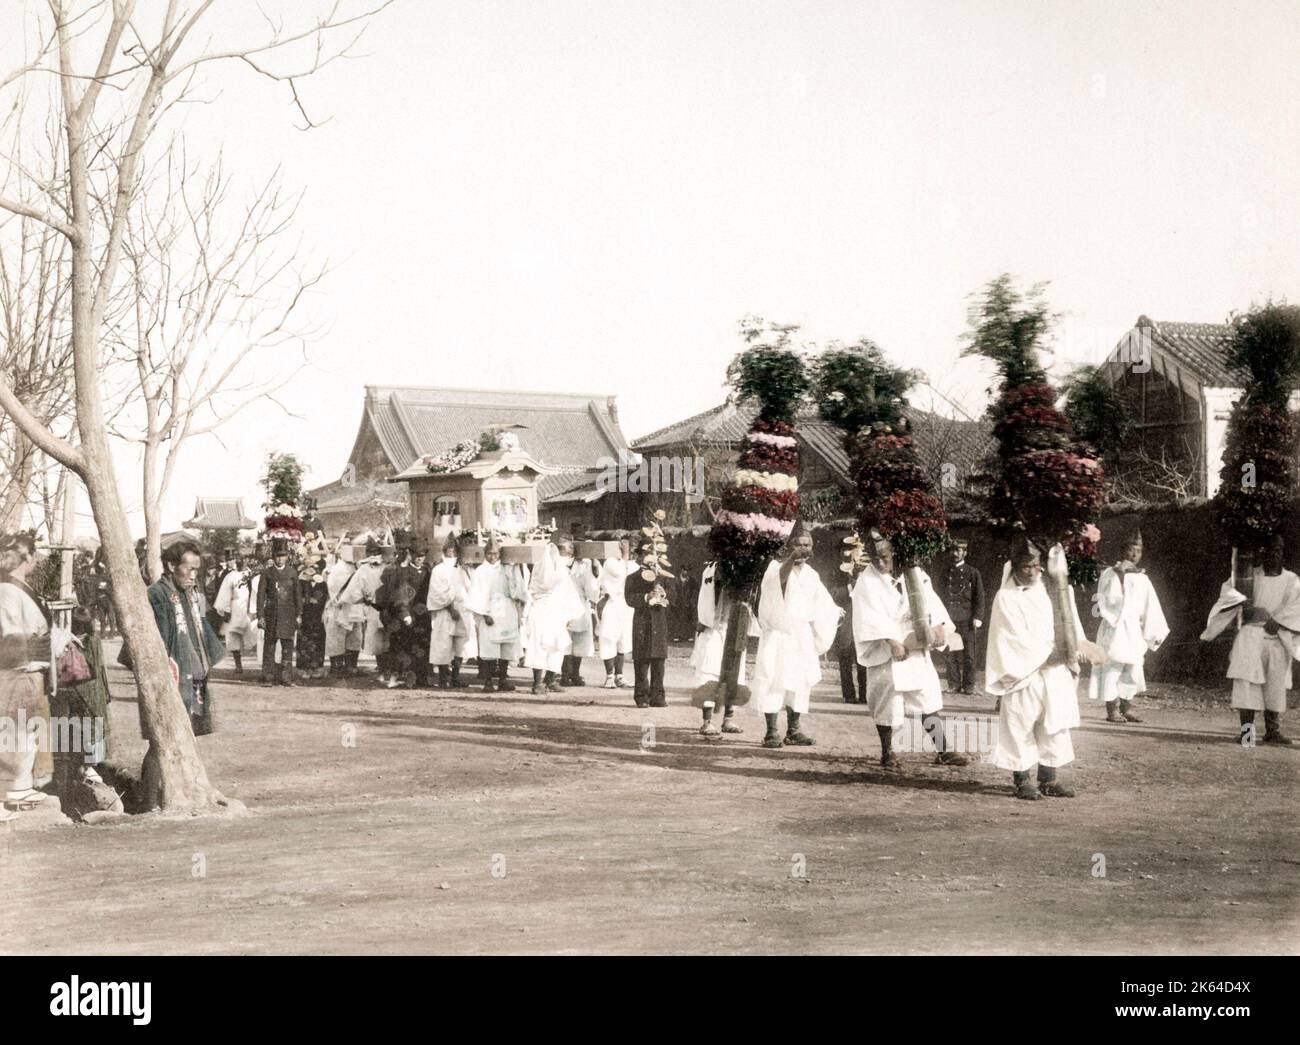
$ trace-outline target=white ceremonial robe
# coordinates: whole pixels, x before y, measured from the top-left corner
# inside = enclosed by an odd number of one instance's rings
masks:
[[[229,653],[254,654],[258,650],[260,628],[256,617],[257,599],[260,577],[254,574],[249,580],[250,571],[231,570],[223,579],[212,606],[218,613],[230,615],[220,632]]]
[[[916,648],[911,611],[903,581],[868,565],[860,574],[851,591],[854,640],[858,663],[866,667],[868,709],[876,725],[898,729],[904,725],[906,713],[929,715],[942,709],[942,687],[929,650]],[[943,626],[945,636],[954,635],[955,627],[926,573],[922,572],[926,608],[931,628]],[[890,640],[902,643],[908,648],[907,656],[899,661],[893,658]]]
[[[635,565],[624,559],[606,559],[602,565],[597,600],[604,599],[596,632],[599,648],[599,655],[602,660],[611,660],[618,654],[630,655],[632,647],[632,630],[633,612],[625,597],[625,580]]]
[[[1119,699],[1129,700],[1145,691],[1144,659],[1147,652],[1156,650],[1168,636],[1170,630],[1153,586],[1145,573],[1126,572],[1122,580],[1114,568],[1108,568],[1100,575],[1095,603],[1102,618],[1095,641],[1107,654],[1107,664],[1090,667],[1089,697],[1109,702]]]
[[[530,604],[522,634],[526,653],[525,666],[531,669],[558,672],[562,670],[564,657],[573,648],[569,625],[588,610],[578,595],[578,591],[569,576],[569,567],[553,544],[546,547],[543,560],[533,568],[529,583]]]
[[[1256,567],[1254,573],[1254,605],[1268,613],[1281,626],[1276,636],[1269,636],[1262,624],[1241,624],[1232,646],[1227,675],[1233,682],[1231,706],[1241,710],[1284,712],[1286,708],[1286,693],[1291,687],[1291,660],[1300,658],[1300,644],[1295,633],[1300,630],[1300,580],[1295,573],[1285,569],[1272,578]],[[1246,597],[1233,587],[1230,579],[1222,585],[1220,597],[1210,613],[1206,628],[1200,637],[1206,641],[1214,638],[1240,617]]]
[[[1009,574],[994,600],[989,624],[985,691],[1000,698],[998,733],[993,761],[999,768],[1023,773],[1038,765],[1058,768],[1075,760],[1069,729],[1079,726],[1077,678],[1065,664],[1046,664],[1055,649],[1052,600],[1041,581],[1027,587],[1019,586]],[[1079,641],[1085,639],[1076,609],[1073,619]]]
[[[833,643],[841,612],[815,570],[808,564],[797,565],[790,573],[783,593],[780,576],[781,562],[775,560],[769,564],[761,583],[758,616],[761,631],[752,690],[754,707],[762,714],[778,713],[784,705],[800,715],[808,710],[811,689],[822,677],[820,657]]]
[[[373,604],[381,583],[384,563],[378,558],[365,559],[357,568],[357,574],[339,600],[344,606],[351,607],[351,615],[359,615],[363,623],[362,651],[373,656],[387,651],[387,639],[379,612]]]
[[[590,560],[574,560],[570,572],[570,579],[584,608],[584,612],[569,624],[571,646],[570,655],[580,657],[596,656],[595,640],[596,634],[592,619],[592,602],[599,597],[600,582],[593,572]]]
[[[520,610],[528,598],[526,577],[522,565],[484,562],[475,569],[465,601],[467,607],[476,618],[479,657],[493,660],[502,659],[512,661],[517,658],[520,629]],[[487,623],[484,617],[492,617],[492,624]]]
[[[429,663],[438,666],[450,666],[456,657],[463,657],[469,632],[465,599],[467,592],[465,572],[454,558],[445,558],[431,569],[426,605],[430,612],[431,627],[429,653]],[[458,620],[453,618],[453,611],[460,616]]]
[[[468,613],[462,618],[466,633],[463,651],[460,655],[465,659],[473,659],[479,657],[478,621],[472,613]],[[474,575],[481,566],[477,565],[471,567],[463,564],[459,566],[463,594],[467,597]]]
[[[325,576],[329,599],[322,613],[322,619],[326,633],[325,656],[331,658],[339,657],[348,652],[360,652],[364,635],[364,608],[358,603],[344,604],[341,597],[356,573],[356,567],[349,562],[337,561],[327,568]]]
[[[721,670],[727,625],[727,601],[718,599],[715,562],[705,565],[697,598],[697,620],[705,629],[697,633],[690,661],[695,671],[695,685],[719,681]],[[746,681],[746,656],[740,656],[737,684],[744,685]],[[751,614],[748,637],[760,635],[756,619]]]

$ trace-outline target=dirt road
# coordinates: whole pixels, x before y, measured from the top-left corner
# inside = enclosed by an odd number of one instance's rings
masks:
[[[465,691],[450,695],[338,685],[270,690],[220,674],[217,734],[199,740],[211,777],[252,811],[245,819],[135,817],[125,824],[16,831],[0,824],[0,950],[10,953],[817,952],[975,953],[1294,952],[1300,948],[1300,860],[1296,807],[1300,748],[1244,750],[1234,743],[1235,717],[1221,695],[1165,688],[1138,725],[1112,726],[1087,702],[1076,738],[1078,799],[1023,803],[1010,799],[1007,776],[988,764],[948,770],[921,753],[905,755],[906,775],[892,778],[874,769],[879,747],[864,708],[843,704],[829,672],[806,723],[816,748],[763,751],[759,715],[742,711],[745,735],[712,745],[697,737],[698,712],[687,704],[688,668],[676,657],[669,667],[670,708],[637,710],[628,691],[572,690],[550,697]],[[142,750],[126,675],[115,672],[115,760],[136,767]],[[986,716],[992,705],[981,698],[949,697],[954,707]]]

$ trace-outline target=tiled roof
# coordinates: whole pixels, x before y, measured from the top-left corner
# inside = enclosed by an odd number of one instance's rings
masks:
[[[193,517],[182,524],[185,528],[200,529],[251,529],[256,527],[257,523],[245,515],[241,498],[211,498],[199,497],[196,501]]]
[[[340,479],[311,491],[317,502],[317,513],[341,511],[363,506],[400,507],[407,503],[407,488],[405,484],[379,482],[346,484]]]
[[[390,386],[366,386],[366,410],[395,474],[406,469],[419,457],[445,450],[464,440],[473,438],[492,425],[514,426],[522,449],[544,465],[560,468],[594,466],[601,457],[614,456],[627,445],[619,427],[614,397],[605,395]]]
[[[955,464],[958,476],[967,476],[993,446],[992,426],[986,421],[951,419],[908,405],[903,410],[912,427],[912,435],[922,460],[930,471],[937,472],[943,463]],[[748,430],[757,412],[755,407],[724,404],[635,440],[633,446],[640,454],[686,446],[699,448],[731,445],[739,442]],[[810,411],[796,417],[795,432],[801,442],[824,460],[839,481],[847,486],[850,482],[848,457],[843,445],[844,431]]]
[[[1108,357],[1106,363],[1128,365],[1143,360],[1143,335],[1149,336],[1151,354],[1157,367],[1163,371],[1165,362],[1171,361],[1189,372],[1202,387],[1243,388],[1247,378],[1246,372],[1237,368],[1230,368],[1224,359],[1232,329],[1228,324],[1218,324],[1153,321],[1142,315]]]

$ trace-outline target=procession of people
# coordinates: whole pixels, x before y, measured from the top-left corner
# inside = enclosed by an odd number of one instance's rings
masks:
[[[697,688],[720,685],[732,596],[715,585],[716,563],[704,564],[697,590],[688,590],[667,569],[643,567],[657,557],[667,562],[661,531],[605,543],[606,557],[579,556],[573,538],[555,533],[530,564],[504,560],[499,539],[449,534],[431,566],[426,542],[408,531],[368,532],[321,544],[321,551],[295,563],[283,539],[257,544],[249,555],[229,548],[205,569],[198,546],[182,542],[163,551],[163,574],[148,593],[196,737],[215,730],[213,671],[229,655],[237,679],[245,673],[244,657],[260,657],[262,684],[292,686],[303,676],[360,685],[362,654],[374,663],[374,681],[387,688],[515,692],[512,668],[531,674],[531,695],[545,697],[585,683],[582,663],[595,657],[604,672],[591,685],[626,692],[637,709],[668,706],[665,676],[674,606],[694,606],[698,623],[691,660]],[[988,646],[982,691],[994,700],[997,744],[984,760],[1010,773],[1016,798],[1074,797],[1078,788],[1057,775],[1073,761],[1081,695],[1104,702],[1107,723],[1140,723],[1134,704],[1147,690],[1144,661],[1170,634],[1157,589],[1142,567],[1143,537],[1134,530],[1096,583],[1094,642],[1089,642],[1075,606],[1064,618],[1043,582],[1044,570],[1064,570],[1062,550],[1019,537],[1004,560],[1001,581],[987,607],[982,574],[968,561],[969,541],[958,538],[935,570],[941,585],[919,570],[924,618],[919,622],[888,538],[867,533],[860,560],[829,585],[813,567],[814,531],[797,523],[780,555],[769,563],[756,590],[733,681],[765,726],[759,745],[775,749],[815,745],[808,727],[811,694],[827,663],[838,667],[843,700],[863,706],[874,727],[883,771],[902,772],[897,739],[910,718],[939,766],[964,767],[971,761],[944,732],[944,694],[974,694],[982,645]],[[1281,727],[1294,659],[1300,658],[1300,580],[1286,567],[1280,536],[1224,584],[1201,638],[1207,641],[1236,626],[1228,673],[1245,743],[1291,744]],[[48,608],[27,582],[39,553],[30,535],[6,537],[0,573],[0,712],[50,718],[47,678],[56,655]],[[0,783],[7,819],[39,806],[54,775],[48,754],[0,754]],[[108,697],[99,642],[102,614],[94,605],[80,609],[80,648],[93,649],[102,690],[96,706],[105,717]],[[744,731],[728,701],[721,731],[712,724],[709,700],[701,733],[709,740]],[[102,785],[93,767],[105,757],[103,747],[77,776],[80,787]]]

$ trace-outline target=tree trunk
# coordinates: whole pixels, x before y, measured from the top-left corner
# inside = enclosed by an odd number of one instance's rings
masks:
[[[143,730],[149,742],[142,769],[145,801],[168,811],[210,811],[229,803],[208,780],[185,707],[181,700],[139,570],[107,440],[99,380],[99,331],[92,287],[97,272],[85,239],[73,245],[71,273],[72,330],[78,427],[85,464],[85,481],[111,584],[112,598],[122,636],[133,664]],[[75,145],[70,145],[70,167],[74,188],[86,185],[84,161]],[[80,210],[89,205],[83,192],[73,191],[74,218],[83,229],[90,224]],[[70,142],[76,143],[80,135],[70,127]]]
[[[24,508],[27,501],[32,478],[34,449],[29,441],[15,425],[11,475],[9,479],[9,490],[5,497],[4,503],[0,505],[0,531],[11,532],[20,528]]]

